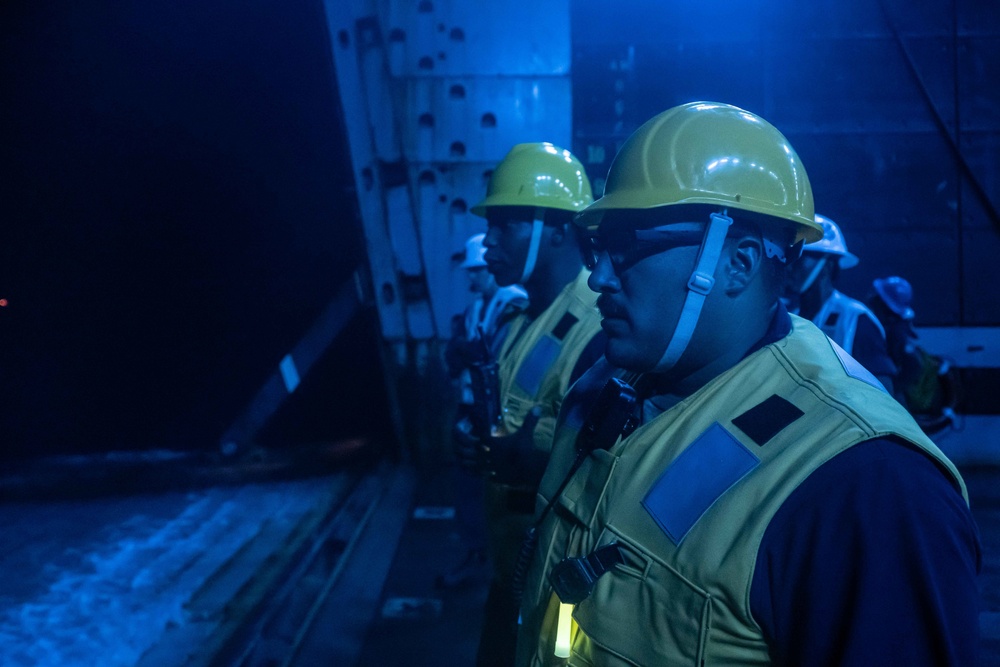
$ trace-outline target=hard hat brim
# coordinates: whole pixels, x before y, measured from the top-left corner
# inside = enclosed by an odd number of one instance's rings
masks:
[[[605,213],[614,210],[645,210],[685,205],[705,205],[747,211],[780,221],[786,221],[798,227],[797,239],[802,239],[807,244],[823,239],[823,228],[813,219],[804,215],[790,218],[775,217],[772,209],[743,201],[722,201],[718,196],[688,197],[680,201],[664,204],[657,192],[646,189],[617,190],[597,200],[575,215],[574,223],[582,228],[593,229],[598,227]]]
[[[555,198],[525,197],[512,196],[508,194],[500,194],[496,195],[490,195],[469,209],[471,213],[485,219],[489,208],[506,207],[539,208],[562,210],[575,214],[585,208],[588,202],[568,203],[556,200]]]
[[[859,264],[859,258],[852,253],[846,252],[845,254],[841,255],[839,261],[839,265],[841,269],[847,269],[855,267]]]

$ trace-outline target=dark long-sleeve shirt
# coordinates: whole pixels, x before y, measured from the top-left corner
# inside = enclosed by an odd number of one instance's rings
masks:
[[[977,575],[981,559],[979,537],[972,515],[957,489],[929,457],[899,442],[879,438],[855,446],[818,468],[785,502],[770,523],[760,547],[750,597],[752,613],[761,626],[777,665],[905,665],[909,667],[977,664],[979,640]]]

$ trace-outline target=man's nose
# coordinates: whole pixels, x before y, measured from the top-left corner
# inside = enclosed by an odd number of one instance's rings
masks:
[[[496,247],[497,243],[497,236],[499,235],[499,231],[497,227],[493,226],[489,226],[486,233],[483,241],[483,245],[487,248],[491,248]]]
[[[614,293],[621,290],[621,283],[615,271],[608,252],[602,251],[597,254],[597,259],[596,264],[588,279],[588,286],[592,291],[600,293]]]

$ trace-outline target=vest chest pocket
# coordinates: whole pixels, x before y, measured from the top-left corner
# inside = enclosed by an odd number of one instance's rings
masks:
[[[599,579],[591,596],[576,607],[574,617],[580,629],[573,641],[573,652],[582,658],[578,663],[615,667],[629,665],[689,665],[700,666],[711,624],[711,600],[708,594],[665,564],[653,559],[619,536],[607,532],[600,540],[601,545],[617,539],[626,563],[616,566]]]
[[[569,482],[556,503],[556,509],[562,518],[570,518],[581,526],[588,527],[592,525],[605,493],[609,481],[617,465],[618,458],[604,450],[595,450],[585,460]]]

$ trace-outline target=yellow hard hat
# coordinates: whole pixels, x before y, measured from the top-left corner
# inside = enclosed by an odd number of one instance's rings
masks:
[[[591,187],[582,164],[571,152],[546,142],[516,144],[495,168],[488,185],[486,198],[471,208],[473,214],[486,218],[488,208],[500,206],[515,206],[551,208],[574,212],[580,211],[593,202]]]
[[[650,119],[630,136],[614,159],[606,182],[605,195],[577,216],[576,223],[585,227],[596,227],[605,211],[617,209],[648,209],[675,205],[702,204],[747,211],[789,221],[796,226],[797,238],[809,242],[822,238],[823,230],[815,221],[813,195],[804,166],[786,138],[772,125],[755,114],[728,104],[705,102],[694,102],[672,108]]]

